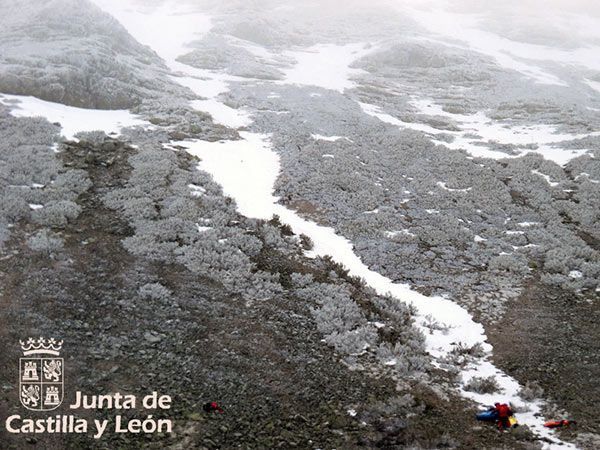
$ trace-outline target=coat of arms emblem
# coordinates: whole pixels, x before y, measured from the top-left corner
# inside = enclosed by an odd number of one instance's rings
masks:
[[[20,341],[24,357],[20,359],[19,398],[22,404],[26,409],[38,411],[48,411],[56,409],[63,402],[64,386],[64,360],[59,357],[63,342],[52,339],[41,338],[37,339],[29,338],[26,342]]]

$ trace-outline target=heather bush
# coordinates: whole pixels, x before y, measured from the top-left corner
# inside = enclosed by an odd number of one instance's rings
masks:
[[[325,340],[327,344],[332,346],[340,353],[346,355],[359,355],[365,352],[370,348],[374,347],[378,340],[378,336],[376,328],[371,325],[364,325],[354,329],[342,332],[334,332],[325,336]]]
[[[82,170],[74,169],[58,174],[53,183],[52,188],[60,192],[64,195],[69,195],[69,197],[76,197],[89,189],[92,184],[86,172]]]
[[[31,250],[43,253],[50,254],[55,253],[63,249],[64,245],[63,239],[55,233],[53,233],[47,229],[42,229],[27,239],[27,245]]]
[[[500,391],[500,387],[495,377],[493,375],[488,377],[472,377],[464,386],[464,390],[475,392],[481,394],[491,394],[496,393]]]
[[[171,291],[160,283],[149,283],[140,287],[138,291],[139,296],[143,299],[148,299],[164,301],[169,299],[171,296]]]
[[[5,191],[0,198],[0,216],[11,222],[15,222],[21,219],[28,218],[31,212],[29,205],[22,196],[17,196],[10,192]]]
[[[526,382],[519,392],[519,396],[523,399],[527,401],[533,401],[537,399],[543,398],[544,392],[543,388],[536,382]]]
[[[79,215],[81,211],[81,207],[72,201],[65,200],[61,201],[52,201],[48,203],[42,208],[37,209],[32,212],[31,215],[33,221],[38,224],[54,228],[62,228],[66,226],[68,222],[76,219]]]

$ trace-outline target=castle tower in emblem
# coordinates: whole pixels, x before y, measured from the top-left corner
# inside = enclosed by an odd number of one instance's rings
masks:
[[[61,401],[59,397],[59,390],[57,387],[53,386],[49,386],[46,390],[46,394],[44,402],[46,406],[56,406],[60,405]]]
[[[20,359],[19,393],[21,404],[27,409],[39,411],[49,411],[57,408],[62,403],[64,396],[64,360],[60,357],[63,341],[41,338],[37,339],[29,338],[26,342],[20,341],[24,357]]]
[[[37,362],[35,361],[29,361],[25,363],[23,378],[23,381],[39,381],[39,379],[37,369]]]

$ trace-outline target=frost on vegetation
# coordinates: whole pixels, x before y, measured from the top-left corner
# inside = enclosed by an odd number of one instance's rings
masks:
[[[238,215],[232,201],[224,196],[208,175],[195,169],[193,162],[187,154],[161,150],[146,146],[128,160],[132,170],[125,186],[107,193],[104,197],[105,204],[120,213],[132,226],[134,233],[123,240],[124,247],[134,255],[161,262],[181,264],[192,272],[220,283],[228,290],[249,300],[268,300],[289,293],[310,305],[316,327],[324,336],[324,341],[345,356],[375,355],[384,346],[396,360],[394,369],[408,376],[423,372],[429,361],[423,351],[424,338],[413,326],[412,309],[396,299],[377,297],[372,293],[365,294],[394,327],[394,342],[382,346],[377,328],[354,296],[365,290],[364,281],[348,276],[348,271],[328,258],[305,259],[303,253],[313,245],[309,237],[296,235],[275,216],[269,221],[246,219]],[[202,196],[193,195],[190,184],[202,190]],[[144,287],[140,294],[150,290]]]
[[[64,228],[70,221],[74,221],[79,215],[81,212],[81,207],[72,201],[63,200],[61,201],[52,201],[48,203],[42,208],[36,209],[31,213],[31,217],[34,222],[41,225],[56,228]]]
[[[344,286],[326,283],[307,284],[307,278],[294,276],[295,284],[305,285],[295,290],[295,295],[302,300],[315,302],[320,306],[312,308],[312,313],[319,331],[325,335],[325,341],[343,355],[374,354],[382,366],[390,366],[399,375],[413,377],[423,373],[428,366],[429,360],[424,353],[424,337],[412,325],[412,313],[406,305],[392,298],[375,297],[374,305],[381,314],[389,319],[395,333],[393,342],[382,342],[376,326],[368,321],[363,311],[352,297],[351,292]]]
[[[277,275],[258,270],[252,258],[257,258],[265,245],[289,249],[292,241],[281,234],[278,228],[265,224],[253,234],[249,233],[241,226],[228,226],[239,219],[232,201],[222,195],[220,190],[207,175],[190,167],[192,161],[184,161],[171,151],[159,150],[149,147],[130,157],[129,162],[133,169],[125,187],[107,193],[104,198],[106,205],[119,211],[134,227],[135,233],[122,241],[125,248],[135,255],[158,261],[181,264],[194,273],[217,281],[233,292],[257,299],[269,298],[282,292]],[[189,188],[190,184],[202,189],[203,195],[199,197],[193,195]],[[197,224],[210,223],[200,234]]]
[[[595,433],[583,432],[579,432],[575,440],[578,446],[583,449],[587,450],[591,450],[595,449],[600,448],[600,434]]]
[[[418,339],[413,341],[406,341],[398,340],[395,344],[384,342],[378,346],[376,352],[376,356],[382,364],[392,367],[397,375],[403,377],[418,377],[424,373],[430,367],[430,361],[422,351],[421,343]]]
[[[52,148],[56,138],[58,129],[41,118],[16,118],[9,115],[4,116],[0,107],[0,223],[15,224],[21,220],[34,222],[45,227],[62,228],[79,216],[81,208],[76,202],[79,195],[89,189],[91,183],[85,171],[62,167]],[[8,230],[3,235],[8,238]]]
[[[171,291],[160,283],[147,283],[139,288],[138,292],[139,296],[143,299],[147,299],[164,301],[169,299],[171,296]]]
[[[64,246],[64,240],[57,234],[52,232],[47,229],[42,229],[27,239],[27,245],[31,250],[42,253],[50,254],[58,252],[62,250]]]
[[[413,395],[408,393],[401,396],[393,397],[384,402],[378,402],[371,408],[370,413],[373,414],[377,414],[383,416],[389,416],[408,417],[422,413],[426,407],[424,404],[418,402]]]
[[[485,356],[485,352],[482,345],[478,343],[472,346],[468,346],[458,342],[452,349],[442,360],[441,362],[455,368],[464,368],[469,364]]]
[[[361,325],[366,325],[367,321],[359,306],[352,299],[348,290],[340,286],[324,283],[316,283],[307,287],[296,290],[295,294],[300,298],[307,301],[314,301],[321,306],[313,309],[313,315],[317,324],[317,328],[326,336],[354,331]]]
[[[162,61],[148,48],[140,44],[115,19],[101,11],[89,2],[78,2],[71,0],[59,0],[41,3],[33,0],[21,0],[18,8],[3,8],[3,20],[0,38],[0,92],[23,95],[30,95],[49,101],[77,107],[97,109],[129,109],[147,98],[160,96],[161,92],[182,95],[183,89],[166,77]],[[34,28],[36,33],[23,33],[23,30]]]
[[[280,152],[285,181],[277,184],[277,192],[289,205],[310,204],[323,220],[335,225],[337,231],[351,240],[362,260],[373,270],[395,280],[405,280],[434,294],[449,293],[455,298],[468,300],[469,290],[477,295],[497,292],[507,287],[518,289],[530,277],[539,275],[544,283],[577,291],[593,291],[598,285],[598,252],[581,237],[589,235],[588,241],[599,235],[597,212],[600,186],[586,180],[600,178],[600,159],[586,155],[572,160],[566,171],[559,165],[534,154],[501,161],[471,160],[460,154],[432,147],[419,136],[387,130],[374,139],[344,100],[324,92],[321,99],[345,111],[358,129],[351,133],[342,128],[325,129],[323,133],[350,136],[353,142],[347,141],[338,150],[337,143],[327,143],[335,152],[335,159],[322,163],[322,151],[313,143],[307,143],[300,153],[295,147],[296,142],[275,138],[274,144],[285,150]],[[472,306],[487,319],[497,318],[504,308],[475,301]],[[564,194],[532,171],[546,174],[554,181],[576,191]],[[462,193],[439,188],[438,180],[444,180],[446,187],[471,189]],[[591,176],[570,180],[569,174],[587,173]],[[313,121],[316,129],[319,120],[304,114],[302,120]],[[368,169],[357,164],[356,155],[367,164]],[[374,209],[378,205],[378,214],[360,214]],[[403,202],[407,191],[411,192],[411,201]],[[504,303],[507,298],[497,297],[493,302]],[[373,179],[378,179],[381,186],[373,186]],[[413,236],[395,231],[408,230]],[[426,213],[440,210],[440,215]]]
[[[252,54],[252,52],[240,45],[233,45],[224,38],[216,34],[209,33],[200,40],[190,43],[192,50],[188,53],[178,58],[178,61],[197,68],[225,72],[229,74],[241,77],[265,80],[280,80],[284,75],[273,65],[264,63],[259,57]]]
[[[436,320],[433,316],[429,315],[427,315],[424,319],[422,323],[423,326],[429,329],[432,334],[435,330],[441,331],[446,331],[448,330],[448,326]]]
[[[537,399],[542,399],[544,395],[544,391],[542,387],[536,382],[526,382],[519,392],[519,396],[523,399],[527,401],[533,401]]]
[[[494,376],[490,376],[488,377],[472,377],[464,386],[464,390],[475,392],[479,394],[489,394],[498,393],[501,389],[499,384]]]

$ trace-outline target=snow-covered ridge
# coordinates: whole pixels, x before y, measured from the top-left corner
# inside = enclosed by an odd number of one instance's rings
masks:
[[[443,8],[422,10],[419,5],[407,7],[404,1],[397,1],[397,6],[412,17],[417,23],[435,36],[439,36],[436,42],[446,45],[453,45],[472,50],[493,57],[500,66],[519,72],[525,76],[534,80],[538,83],[565,87],[569,84],[558,75],[550,72],[543,66],[543,62],[550,62],[562,65],[575,65],[591,70],[600,71],[600,60],[597,56],[600,51],[600,47],[588,46],[567,50],[554,48],[543,45],[521,42],[503,37],[487,29],[481,15],[452,12]],[[581,15],[581,17],[570,17],[571,21],[590,22],[592,18]],[[585,24],[588,29],[598,28],[600,24],[597,20],[594,24]],[[557,15],[555,19],[560,19],[561,15]]]

